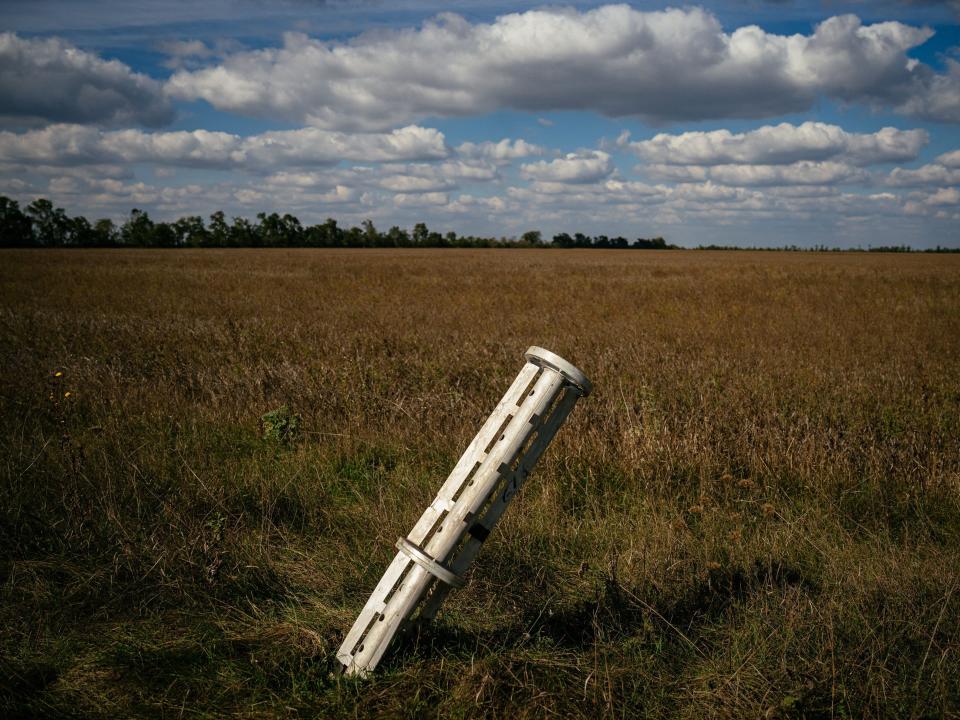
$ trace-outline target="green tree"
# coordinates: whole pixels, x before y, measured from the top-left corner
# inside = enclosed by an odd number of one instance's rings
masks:
[[[344,237],[344,231],[338,227],[338,223],[335,219],[329,218],[324,222],[324,233],[327,240],[327,246],[333,247],[337,247],[345,245],[346,241]]]
[[[35,244],[30,219],[20,210],[18,202],[7,197],[0,195],[0,247],[21,247]]]
[[[146,247],[153,245],[154,241],[154,224],[146,211],[135,208],[131,210],[129,219],[121,226],[120,233],[120,238],[123,245]]]
[[[650,239],[639,238],[633,243],[632,247],[638,249],[667,249],[667,245],[665,241],[662,237],[657,237]]]
[[[426,246],[428,241],[429,231],[426,224],[421,222],[416,224],[413,229],[412,236],[412,242],[414,246]]]
[[[521,239],[522,242],[528,245],[540,245],[542,238],[541,232],[538,230],[530,230],[522,234]]]
[[[286,246],[293,247],[303,246],[304,241],[304,230],[299,218],[288,213],[283,215],[282,222]]]
[[[229,231],[228,245],[232,247],[260,247],[263,243],[258,227],[245,218],[237,216],[234,219]]]
[[[180,218],[173,225],[176,236],[176,242],[178,246],[182,246],[197,247],[206,245],[209,241],[208,233],[200,216],[193,215]]]
[[[33,235],[36,243],[42,246],[57,246],[65,244],[69,229],[69,220],[62,208],[56,208],[48,199],[38,198],[28,205],[26,212],[32,224]]]
[[[277,213],[266,214],[262,212],[257,214],[258,221],[257,232],[263,245],[267,247],[295,247],[302,244],[303,236],[303,229],[299,219],[289,213],[281,216]]]
[[[97,246],[112,246],[117,244],[119,240],[119,233],[113,221],[107,218],[103,218],[98,220],[94,223],[93,230],[95,240],[94,241]]]
[[[84,216],[78,216],[68,221],[68,227],[66,244],[79,247],[91,247],[96,245],[97,237],[94,229],[89,222]]]
[[[263,212],[256,214],[259,221],[257,228],[257,232],[260,238],[262,245],[266,247],[275,247],[284,245],[285,234],[283,222],[281,217],[275,212],[268,215]]]
[[[165,222],[161,222],[154,225],[152,236],[152,245],[158,247],[172,248],[177,247],[178,243],[176,231],[174,227],[170,224]]]
[[[227,246],[230,240],[230,228],[226,220],[225,215],[221,209],[210,215],[210,220],[208,238],[208,245],[215,247],[223,247]]]
[[[397,226],[393,226],[386,234],[387,244],[393,247],[406,247],[410,245],[410,238],[407,231]]]
[[[361,247],[363,243],[363,238],[364,234],[361,228],[354,226],[347,230],[343,234],[343,242],[348,247]]]
[[[361,223],[362,233],[362,244],[366,247],[377,247],[381,245],[379,233],[370,219],[366,219]]]
[[[343,244],[342,236],[342,232],[338,226],[336,220],[329,218],[322,224],[314,225],[307,228],[303,233],[305,244],[311,247],[335,247]]]

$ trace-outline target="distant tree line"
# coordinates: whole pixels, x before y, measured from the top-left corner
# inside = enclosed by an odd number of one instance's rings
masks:
[[[411,231],[395,226],[384,232],[378,231],[369,219],[359,227],[341,228],[333,218],[321,224],[305,226],[292,214],[258,213],[254,223],[243,217],[227,218],[222,211],[213,212],[206,223],[201,216],[185,216],[173,222],[154,222],[146,211],[134,208],[126,221],[118,225],[108,218],[91,222],[82,216],[71,217],[44,198],[34,200],[22,211],[16,201],[0,195],[0,246],[13,247],[359,247],[484,247],[525,246],[526,240],[464,236],[451,232],[444,234],[429,230],[424,223],[417,223]]]
[[[611,238],[605,235],[591,237],[578,232],[572,236],[567,233],[560,233],[553,236],[552,243],[553,247],[568,248],[634,249],[681,249],[678,245],[668,244],[661,236],[649,239],[638,238],[632,242],[621,236]],[[536,234],[539,241],[539,233]]]
[[[213,212],[206,223],[201,216],[185,216],[173,222],[154,222],[146,211],[134,208],[126,221],[118,225],[108,218],[91,222],[82,216],[71,217],[46,198],[35,199],[22,211],[15,200],[0,195],[0,247],[378,247],[469,247],[478,248],[501,247],[551,247],[542,241],[541,231],[528,231],[519,238],[492,238],[431,231],[425,223],[417,223],[411,231],[395,226],[383,233],[368,219],[358,227],[343,228],[332,218],[321,224],[305,226],[292,214],[258,213],[256,223],[241,216],[228,220],[222,211]],[[573,236],[564,233],[554,236],[552,245],[556,247],[673,249],[662,238],[638,239],[631,244],[625,238],[591,237],[578,233]]]
[[[614,237],[561,233],[554,235],[551,243],[544,242],[540,231],[533,230],[523,233],[520,238],[495,238],[431,231],[425,223],[417,223],[411,231],[395,226],[384,232],[377,230],[371,220],[365,220],[359,227],[341,228],[335,219],[327,219],[324,223],[305,226],[292,214],[258,213],[254,222],[242,217],[227,218],[222,211],[215,211],[206,222],[198,215],[184,216],[173,222],[154,222],[146,211],[134,208],[125,222],[118,224],[107,218],[91,221],[82,216],[71,217],[46,198],[38,198],[21,210],[18,201],[0,195],[0,247],[145,247],[166,248],[189,247],[417,247],[432,248],[445,247],[478,248],[512,247],[623,249],[683,249],[659,237],[629,241],[621,236]],[[773,250],[827,250],[826,246],[765,248],[707,245],[697,249],[734,250],[754,249]],[[905,246],[868,248],[872,251],[889,252],[913,252],[912,248]],[[932,252],[960,252],[960,249],[938,248]]]
[[[710,244],[697,246],[695,250],[736,251],[794,252],[869,252],[892,253],[960,253],[960,247],[954,248],[937,245],[935,248],[915,249],[908,245],[888,246],[869,246],[865,248],[858,246],[847,248],[830,247],[822,244],[809,246],[790,245],[769,247],[759,246],[742,246]]]

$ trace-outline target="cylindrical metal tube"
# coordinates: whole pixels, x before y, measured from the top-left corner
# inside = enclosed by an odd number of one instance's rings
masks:
[[[555,354],[533,346],[525,353],[528,361],[461,458],[435,498],[407,537],[397,541],[398,553],[380,581],[336,654],[348,673],[366,673],[375,667],[395,635],[426,598],[419,615],[424,620],[434,617],[450,587],[463,585],[462,577],[487,536],[580,396],[588,395],[592,387],[581,371]]]

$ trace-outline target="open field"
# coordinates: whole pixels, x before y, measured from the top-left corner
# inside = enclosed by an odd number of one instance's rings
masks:
[[[960,257],[862,254],[552,251],[48,251],[0,253],[0,716],[331,716],[336,717],[941,717],[960,712]],[[408,641],[366,682],[336,676],[334,651],[405,534],[521,366],[528,345],[548,347],[584,369],[596,389],[579,404],[475,563],[468,588],[452,594],[436,627]],[[301,417],[299,434],[286,444],[261,438],[260,416],[285,404]]]

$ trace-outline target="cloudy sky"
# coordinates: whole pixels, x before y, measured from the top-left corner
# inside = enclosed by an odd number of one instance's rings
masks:
[[[23,202],[47,196],[73,214],[121,219],[133,207],[147,209],[156,220],[215,211],[251,217],[260,211],[292,212],[308,223],[332,217],[347,225],[369,218],[381,229],[424,221],[434,230],[501,236],[532,230],[666,238],[681,244],[960,245],[960,1],[894,0],[876,2],[731,0],[697,5],[502,2],[493,0],[429,1],[103,0],[4,0],[0,16],[0,191]]]

